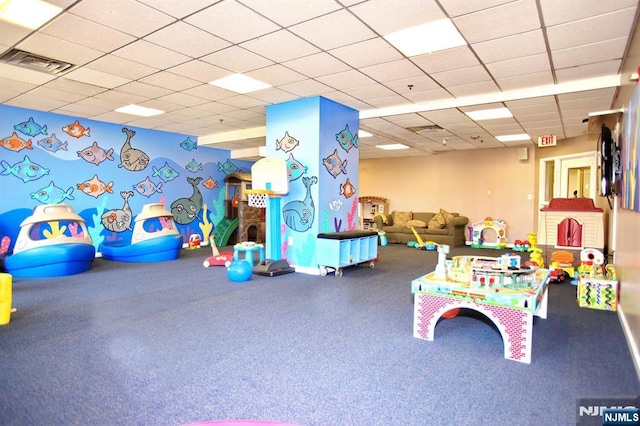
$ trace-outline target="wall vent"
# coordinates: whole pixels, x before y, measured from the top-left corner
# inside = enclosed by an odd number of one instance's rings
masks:
[[[0,56],[0,62],[6,63],[58,76],[62,75],[76,68],[78,66],[69,63],[31,53],[17,49],[11,49]]]
[[[427,125],[423,126],[411,127],[405,128],[410,131],[418,134],[439,132],[443,130],[441,126],[435,125]]]

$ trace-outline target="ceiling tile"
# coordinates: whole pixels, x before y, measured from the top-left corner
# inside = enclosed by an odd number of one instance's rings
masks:
[[[180,91],[201,85],[202,83],[170,72],[162,71],[138,80],[141,82],[177,91]]]
[[[267,2],[263,0],[242,0],[243,4],[280,25],[286,27],[323,15],[341,8],[339,4],[333,0],[313,0],[312,4],[303,1],[295,0],[280,0]]]
[[[191,60],[188,56],[179,53],[154,44],[144,40],[139,40],[113,52],[114,55],[160,69],[165,69]]]
[[[423,71],[410,61],[407,59],[401,59],[392,62],[364,67],[360,68],[359,71],[367,75],[378,82],[386,82],[403,79],[411,77],[416,77],[424,75]]]
[[[571,67],[556,70],[556,78],[559,83],[576,80],[585,79],[609,75],[615,75],[619,73],[621,69],[622,61],[621,59],[612,60]]]
[[[77,65],[83,65],[105,54],[97,50],[86,47],[64,40],[41,33],[37,33],[30,36],[25,40],[17,44],[18,48],[27,51],[31,53]]]
[[[3,83],[2,88],[7,87],[3,84],[8,80],[13,80],[18,82],[27,83],[34,85],[44,84],[56,78],[56,76],[49,74],[36,71],[0,62],[0,75],[2,78],[1,82]]]
[[[530,87],[542,86],[554,84],[553,76],[550,70],[546,71],[504,78],[496,78],[496,81],[501,90],[506,91],[511,90],[515,90]]]
[[[246,7],[233,0],[225,0],[217,3],[206,9],[196,13],[184,19],[187,22],[232,43],[240,43],[280,29],[278,25]]]
[[[553,51],[575,47],[628,36],[631,27],[635,17],[635,7],[617,11],[564,24],[551,27],[547,29],[547,33],[550,47]]]
[[[146,65],[113,55],[109,54],[101,57],[90,63],[86,66],[87,68],[134,80],[142,78],[159,71],[157,68],[150,67]]]
[[[23,27],[17,25],[11,24],[3,20],[0,20],[0,34],[2,34],[2,43],[6,45],[12,45],[18,42],[26,37],[31,31]]]
[[[172,93],[170,90],[147,84],[135,81],[119,87],[118,90],[126,93],[130,93],[141,96],[149,98],[156,98],[162,96],[168,95]]]
[[[193,106],[207,102],[206,100],[201,98],[183,93],[172,93],[167,95],[156,98],[161,101],[165,101],[185,106]]]
[[[620,39],[608,40],[603,42],[572,48],[552,52],[554,64],[557,68],[566,68],[611,60],[621,59],[625,50],[627,42],[627,38],[618,38]]]
[[[283,63],[283,65],[308,77],[315,78],[327,74],[327,72],[336,73],[351,70],[351,67],[325,52],[318,53],[289,61]]]
[[[385,40],[379,36],[371,39],[330,50],[327,52],[354,68],[365,67],[371,65],[379,64],[389,62],[403,58],[403,56]]]
[[[176,22],[155,32],[145,37],[144,39],[155,44],[191,57],[195,58],[229,47],[230,43],[205,31],[183,22]]]
[[[471,50],[466,46],[456,48],[438,52],[412,57],[411,60],[428,74],[470,67],[481,64]]]
[[[507,78],[517,76],[548,71],[550,71],[551,67],[548,56],[546,53],[540,54],[517,58],[510,60],[492,63],[486,65],[488,70],[495,79]]]
[[[457,85],[448,87],[448,91],[456,97],[458,98],[462,97],[479,95],[483,94],[494,93],[499,90],[497,86],[492,80],[485,80],[487,81],[473,82],[473,83]]]
[[[186,1],[164,0],[136,0],[139,2],[147,5],[162,12],[177,18],[183,18],[207,7],[211,5],[212,1],[210,0],[192,0]]]
[[[375,81],[358,71],[354,70],[350,70],[333,74],[317,77],[318,81],[336,89],[341,90],[363,86],[363,85],[374,84]]]
[[[491,40],[474,44],[471,47],[484,63],[489,63],[503,61],[547,52],[543,33],[540,29],[536,30],[514,35]]]
[[[335,89],[315,80],[305,80],[287,84],[280,86],[281,89],[294,94],[300,97],[307,97],[321,95],[325,93],[331,92]]]
[[[468,14],[486,9],[489,9],[512,1],[514,0],[467,0],[463,1],[457,0],[439,0],[449,17],[454,17]]]
[[[75,81],[62,77],[51,81],[45,85],[45,87],[68,92],[76,94],[80,94],[88,96],[93,96],[99,93],[103,93],[107,90],[104,88],[89,84]]]
[[[106,26],[137,37],[142,37],[175,21],[175,18],[158,11],[136,1],[132,0],[110,0],[107,8],[103,0],[83,0],[72,7],[71,13]]]
[[[637,0],[618,0],[614,1],[590,0],[581,0],[578,7],[576,3],[569,1],[545,0],[540,0],[540,4],[546,26],[552,26],[572,21],[608,13],[620,9],[631,7],[637,7]]]
[[[377,35],[355,17],[345,10],[341,10],[300,24],[295,25],[289,28],[292,32],[307,40],[322,49],[326,50],[332,49],[373,38]],[[328,29],[348,29],[348,31],[341,30],[333,31]]]
[[[491,80],[491,76],[486,71],[483,67],[478,65],[472,67],[462,68],[454,70],[436,73],[431,74],[431,77],[440,84],[446,86],[451,86],[456,85],[462,82],[471,83]]]
[[[248,41],[241,44],[240,46],[252,52],[276,62],[282,62],[316,53],[321,50],[306,41],[286,30],[280,30]],[[283,50],[283,46],[288,47]]]
[[[88,20],[80,16],[72,14],[63,14],[42,29],[42,33],[50,35],[54,37],[107,53],[134,41],[134,37],[119,31]]]
[[[541,27],[539,19],[535,0],[518,0],[487,9],[454,18],[454,22],[465,38],[467,42],[472,44],[534,30]],[[515,15],[519,19],[514,19]]]
[[[375,85],[357,87],[349,89],[345,89],[344,91],[351,96],[369,103],[377,107],[381,106],[379,102],[373,102],[375,99],[391,97],[397,101],[393,104],[387,104],[384,106],[402,104],[406,103],[406,99],[394,93],[394,92],[382,85],[374,84]]]
[[[216,66],[199,60],[192,60],[167,69],[168,72],[181,75],[185,77],[205,83],[221,78],[229,74],[228,70]]]
[[[77,81],[111,89],[130,82],[131,80],[125,78],[84,67],[77,69],[65,74],[65,78]]]
[[[216,101],[230,97],[236,95],[235,93],[209,84],[202,84],[202,85],[191,88],[183,91],[183,93],[202,98],[209,101]]]
[[[282,65],[276,64],[262,68],[246,73],[247,76],[254,78],[274,86],[277,86],[303,80],[307,77]]]
[[[203,61],[228,70],[237,73],[242,73],[271,65],[274,62],[238,46],[233,46],[202,57],[201,60]]]
[[[412,0],[406,4],[398,3],[397,0],[371,0],[355,5],[348,9],[364,21],[372,28],[381,35],[385,35],[398,30],[442,19],[446,17],[440,9],[437,3],[432,0]]]

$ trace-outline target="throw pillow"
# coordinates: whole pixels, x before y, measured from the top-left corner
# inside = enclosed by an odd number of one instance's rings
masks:
[[[428,223],[428,228],[431,229],[441,229],[445,227],[446,221],[441,211],[440,210]]]
[[[393,214],[393,222],[394,226],[405,226],[408,221],[412,219],[412,212],[404,212],[394,211]]]
[[[423,221],[419,220],[409,220],[406,224],[405,226],[411,228],[409,227],[413,227],[418,228],[418,227],[423,228],[427,226],[427,223]]]
[[[452,218],[453,220],[454,216],[454,215],[445,210],[442,209],[441,208],[439,213],[444,217],[445,221],[445,226],[448,226]]]

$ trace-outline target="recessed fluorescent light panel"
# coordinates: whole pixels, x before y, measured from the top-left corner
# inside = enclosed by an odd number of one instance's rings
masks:
[[[396,144],[376,145],[376,149],[377,148],[385,150],[396,150],[409,149],[409,147],[403,144],[396,143]]]
[[[384,38],[395,47],[408,57],[435,52],[452,48],[467,45],[466,41],[458,31],[450,19],[443,19],[411,27],[388,34]]]
[[[209,82],[209,84],[228,90],[238,93],[244,94],[264,89],[271,87],[271,85],[244,75],[242,74],[233,74],[226,77]]]
[[[156,109],[139,106],[134,104],[131,104],[126,106],[119,108],[115,110],[116,112],[134,115],[138,116],[147,117],[163,114],[165,111],[160,110]]]
[[[371,137],[374,135],[366,131],[360,129],[358,132],[358,137],[361,138],[367,137]]]
[[[48,3],[41,0],[0,0],[0,19],[7,21],[11,23],[31,29],[36,29],[56,16],[62,11],[62,8]]]
[[[497,139],[501,142],[508,142],[521,141],[530,140],[531,139],[529,135],[527,134],[514,134],[512,135],[506,135],[496,136]]]
[[[466,115],[475,121],[487,120],[494,119],[505,118],[509,118],[513,116],[508,108],[496,108],[492,109],[480,110],[475,111],[465,112]]]

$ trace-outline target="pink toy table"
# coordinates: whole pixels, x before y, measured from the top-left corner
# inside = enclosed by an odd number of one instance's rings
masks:
[[[412,291],[415,295],[413,337],[434,341],[434,331],[439,318],[445,313],[456,308],[466,308],[475,310],[487,316],[499,329],[504,343],[504,354],[505,358],[525,363],[531,363],[533,324],[533,315],[546,319],[547,313],[547,291],[549,269],[537,269],[529,281],[511,285],[503,285],[498,288],[487,286],[472,287],[470,283],[462,283],[444,279],[436,279],[433,272],[412,281]]]

